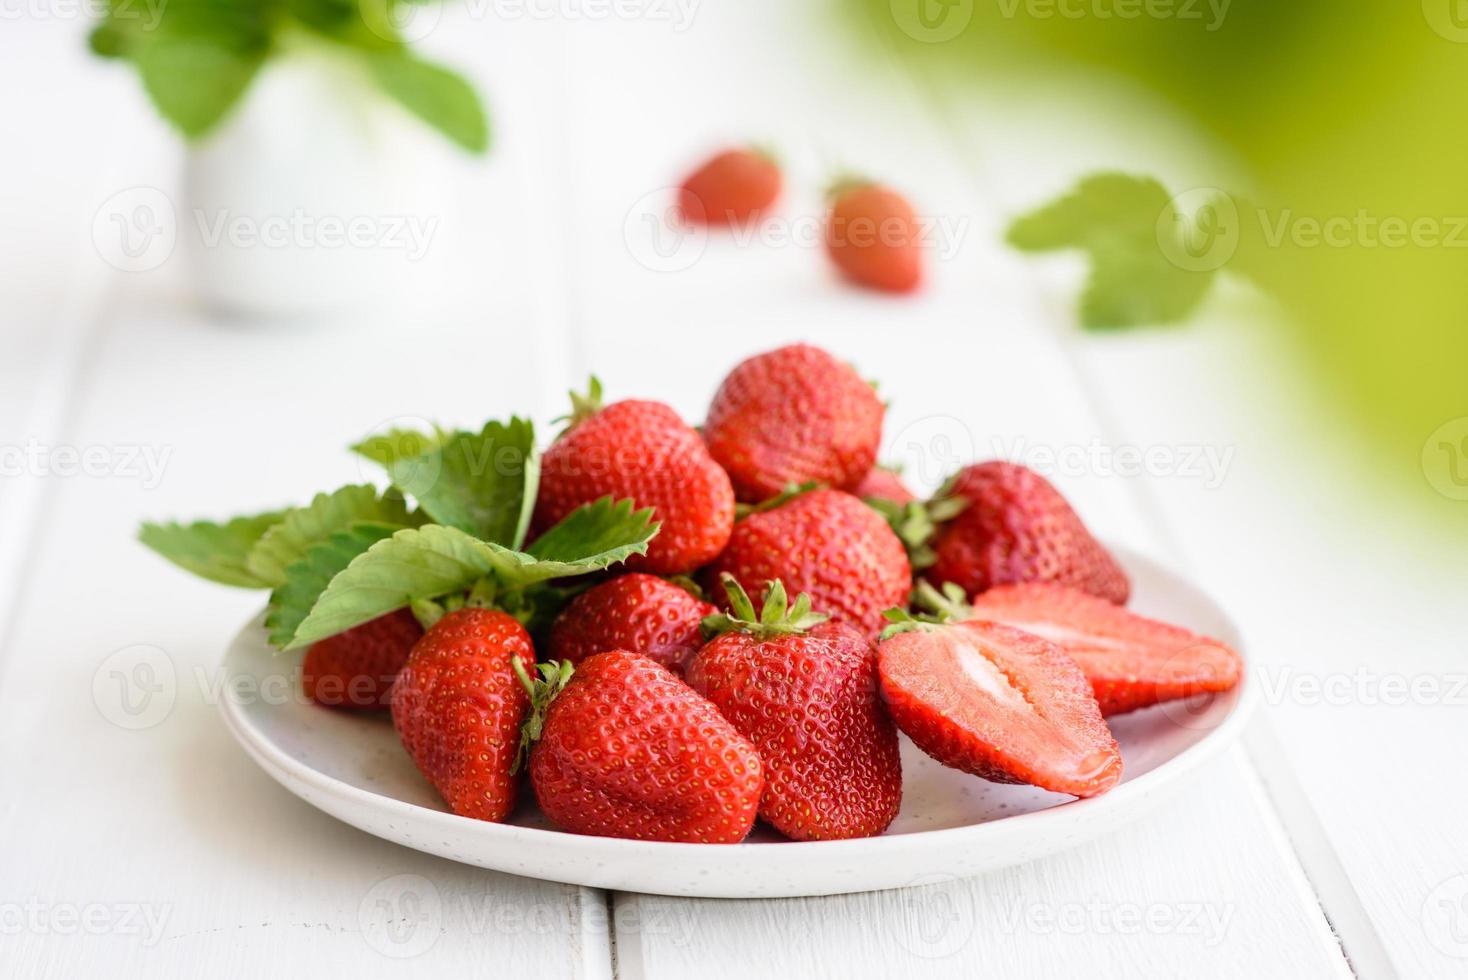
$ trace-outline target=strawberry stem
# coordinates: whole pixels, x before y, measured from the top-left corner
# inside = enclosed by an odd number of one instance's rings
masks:
[[[941,592],[925,579],[920,579],[916,585],[913,595],[913,603],[938,617],[940,621],[963,620],[972,618],[974,614],[973,608],[967,604],[967,596],[965,590],[955,583],[948,582],[943,585]]]
[[[540,678],[532,679],[519,656],[514,654],[511,659],[511,667],[530,698],[530,709],[521,727],[521,738],[511,769],[512,774],[518,772],[528,756],[530,749],[541,736],[547,710],[553,701],[566,686],[574,673],[574,666],[568,661],[538,664],[537,668]]]
[[[425,632],[433,628],[437,623],[448,611],[443,604],[430,599],[416,599],[411,601],[410,606],[411,611]]]

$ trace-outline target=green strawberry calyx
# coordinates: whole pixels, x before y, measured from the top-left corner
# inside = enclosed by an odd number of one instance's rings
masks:
[[[868,497],[863,500],[884,518],[907,550],[912,567],[918,571],[933,566],[937,557],[930,544],[940,525],[957,517],[969,504],[965,498],[957,496],[944,496],[940,495],[929,500],[900,503],[884,498]]]
[[[707,639],[731,632],[743,633],[759,639],[767,639],[779,636],[802,634],[830,618],[827,614],[812,611],[810,594],[801,592],[791,604],[782,581],[776,578],[767,585],[761,610],[757,615],[749,595],[732,575],[726,572],[719,577],[729,601],[730,609],[727,613],[717,613],[703,619],[702,628]]]
[[[828,184],[825,190],[825,199],[828,204],[834,203],[851,192],[874,186],[877,182],[867,176],[853,172],[844,172],[836,175]]]
[[[884,640],[900,633],[918,630],[931,630],[952,622],[973,618],[974,609],[967,604],[967,596],[962,587],[952,582],[945,583],[940,591],[925,579],[920,579],[914,589],[911,598],[912,605],[922,611],[915,614],[907,609],[895,607],[884,612],[884,617],[890,624],[883,631],[879,639]]]
[[[574,665],[567,661],[536,664],[538,677],[531,678],[520,656],[511,656],[511,666],[530,699],[530,708],[521,727],[521,738],[510,772],[517,773],[524,764],[532,747],[542,734],[546,713],[550,705],[570,681],[574,673]]]
[[[600,412],[604,406],[602,385],[597,376],[593,375],[588,378],[587,389],[584,394],[571,389],[568,393],[571,404],[571,411],[566,415],[553,419],[553,424],[566,423],[561,435],[569,431],[577,425]]]
[[[779,493],[756,504],[740,503],[736,505],[736,521],[754,514],[774,510],[796,498],[815,490],[823,488],[827,485],[819,481],[809,481],[802,483],[789,483]]]

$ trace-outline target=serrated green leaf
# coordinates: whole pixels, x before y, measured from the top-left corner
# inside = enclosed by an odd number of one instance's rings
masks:
[[[219,122],[242,95],[264,61],[264,51],[247,50],[207,37],[164,34],[139,47],[134,56],[146,90],[160,113],[186,136],[192,138],[203,135]]]
[[[490,422],[478,433],[454,432],[425,456],[395,458],[386,466],[395,486],[412,493],[424,511],[437,522],[514,549],[521,548],[529,525],[539,478],[539,459],[535,452],[533,426],[527,421],[513,417],[508,423]]]
[[[648,542],[659,532],[660,524],[653,520],[653,508],[635,510],[631,499],[617,501],[608,496],[578,508],[547,531],[531,544],[527,552],[542,564],[549,564],[572,570],[557,573],[554,577],[602,569],[636,554],[645,554]]]
[[[374,53],[367,60],[374,77],[383,90],[408,110],[471,153],[480,154],[487,150],[489,139],[488,121],[475,90],[464,78],[445,68],[418,59],[403,51]]]
[[[331,579],[285,648],[306,646],[418,600],[432,599],[466,589],[496,568],[500,561],[492,546],[454,528],[428,524],[422,528],[400,530],[353,558],[350,563]]]
[[[265,623],[269,633],[270,642],[278,648],[286,648],[330,582],[356,558],[378,542],[390,537],[399,528],[384,524],[358,523],[311,543],[302,557],[286,569],[283,581],[272,593]]]
[[[386,470],[390,470],[393,465],[402,461],[424,457],[440,446],[451,434],[438,429],[431,433],[424,433],[414,430],[394,428],[384,432],[374,434],[350,447],[351,451],[382,466]]]
[[[318,494],[308,505],[291,511],[262,537],[247,557],[247,568],[257,578],[275,587],[285,582],[288,568],[305,557],[309,547],[357,523],[366,522],[396,528],[409,526],[412,522],[405,501],[396,494],[380,495],[376,487],[369,485],[350,485],[329,493]]]
[[[546,581],[601,570],[634,554],[644,553],[658,526],[651,521],[651,509],[633,512],[630,500],[614,504],[609,498],[578,509],[549,531],[526,554],[476,538],[456,528],[438,525],[401,530],[359,555],[332,579],[288,645],[292,648],[307,645],[409,604],[467,590],[487,576],[503,589],[520,589]]]
[[[270,584],[250,571],[247,564],[248,555],[270,528],[282,520],[289,511],[281,510],[258,515],[235,518],[223,524],[201,520],[187,525],[143,523],[138,537],[142,543],[176,565],[208,580],[227,585],[249,588],[267,588]]]
[[[1158,220],[1175,205],[1163,185],[1154,179],[1109,173],[1086,177],[1068,194],[1015,220],[1006,234],[1010,244],[1025,251],[1045,251],[1067,248],[1085,249],[1092,267],[1080,302],[1080,319],[1087,328],[1102,329],[1178,322],[1191,314],[1205,297],[1215,273],[1182,268],[1171,260],[1159,240],[1158,226],[1171,227],[1172,223]]]

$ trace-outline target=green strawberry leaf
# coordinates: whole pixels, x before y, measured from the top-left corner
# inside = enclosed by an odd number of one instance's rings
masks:
[[[408,110],[471,153],[482,154],[489,146],[489,129],[487,117],[474,89],[464,78],[445,68],[417,59],[402,49],[373,53],[368,59],[369,68],[380,87]]]
[[[421,528],[400,530],[357,555],[327,583],[285,647],[289,649],[306,646],[414,602],[433,599],[467,589],[500,566],[499,548],[454,528],[428,524]]]
[[[607,496],[578,508],[540,536],[526,551],[542,566],[553,566],[560,570],[540,578],[550,578],[596,571],[625,560],[634,554],[645,554],[649,541],[660,531],[660,523],[653,521],[653,508],[635,510],[631,499],[616,500]]]
[[[449,433],[437,429],[431,434],[424,434],[413,430],[392,429],[382,433],[377,433],[350,447],[351,451],[390,470],[393,465],[402,461],[424,457],[437,448],[449,437]]]
[[[321,539],[311,542],[302,557],[287,568],[283,580],[272,593],[265,622],[271,643],[282,650],[287,647],[330,582],[356,558],[378,542],[390,537],[398,528],[389,525],[370,523],[356,523],[347,529],[334,532]]]
[[[138,49],[134,56],[145,88],[160,113],[187,137],[194,138],[204,134],[220,121],[243,94],[264,61],[264,50],[244,49],[211,37],[162,34]]]
[[[1179,322],[1192,313],[1206,295],[1214,276],[1213,270],[1197,271],[1176,265],[1159,239],[1159,227],[1172,228],[1176,223],[1159,220],[1176,206],[1163,185],[1156,180],[1106,172],[1083,179],[1070,193],[1015,220],[1007,232],[1008,243],[1021,250],[1034,252],[1073,248],[1087,251],[1092,267],[1080,304],[1081,321],[1086,328],[1101,329]]]
[[[1201,303],[1212,283],[1212,273],[1183,270],[1165,259],[1142,250],[1093,251],[1091,275],[1080,299],[1080,314],[1083,325],[1091,329],[1113,329],[1145,324],[1169,324],[1185,320]]]
[[[185,525],[144,523],[140,529],[139,541],[174,564],[203,578],[222,584],[247,588],[267,588],[272,584],[253,573],[247,563],[249,554],[268,531],[282,520],[290,511],[283,510],[252,516],[235,518],[223,524],[201,521]]]
[[[358,523],[369,522],[394,528],[409,526],[413,521],[402,498],[395,494],[379,495],[378,489],[370,485],[351,485],[330,493],[318,494],[309,505],[290,511],[283,520],[268,530],[247,556],[246,565],[253,576],[276,587],[285,582],[287,569],[305,557],[310,546]]]
[[[544,535],[527,553],[484,541],[454,527],[435,525],[400,530],[357,556],[329,582],[288,644],[288,648],[303,647],[399,608],[474,588],[483,579],[490,578],[496,590],[520,590],[552,579],[590,573],[644,552],[657,529],[650,508],[633,513],[631,501],[612,502],[609,498],[578,509]]]
[[[535,451],[533,425],[527,421],[513,417],[508,423],[490,422],[479,432],[438,433],[433,449],[413,457],[401,452],[411,440],[411,434],[398,433],[399,444],[391,447],[377,446],[383,457],[392,456],[386,467],[395,487],[414,496],[423,511],[439,524],[454,527],[483,539],[518,549],[524,542],[534,506],[539,477],[539,459]]]

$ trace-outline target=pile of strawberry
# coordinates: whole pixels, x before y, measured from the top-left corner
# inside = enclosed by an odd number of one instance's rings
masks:
[[[599,386],[574,400],[567,428],[539,455],[529,422],[490,423],[482,431],[384,432],[353,448],[386,468],[390,487],[348,486],[299,508],[214,524],[144,525],[143,541],[179,565],[220,583],[271,589],[266,625],[278,648],[305,649],[301,684],[312,701],[341,710],[389,709],[405,750],[457,815],[502,822],[513,810],[524,769],[543,813],[570,832],[666,841],[730,843],[745,839],[757,817],[796,841],[879,835],[897,815],[902,793],[898,731],[939,762],[993,781],[1029,784],[1082,798],[1105,792],[1121,779],[1121,755],[1103,716],[1231,687],[1240,679],[1240,658],[1222,643],[1128,612],[1129,577],[1044,477],[1013,463],[988,461],[961,470],[932,501],[919,501],[893,472],[875,467],[885,408],[856,370],[815,346],[792,345],[741,362],[721,384],[700,431],[659,401],[601,402]]]

